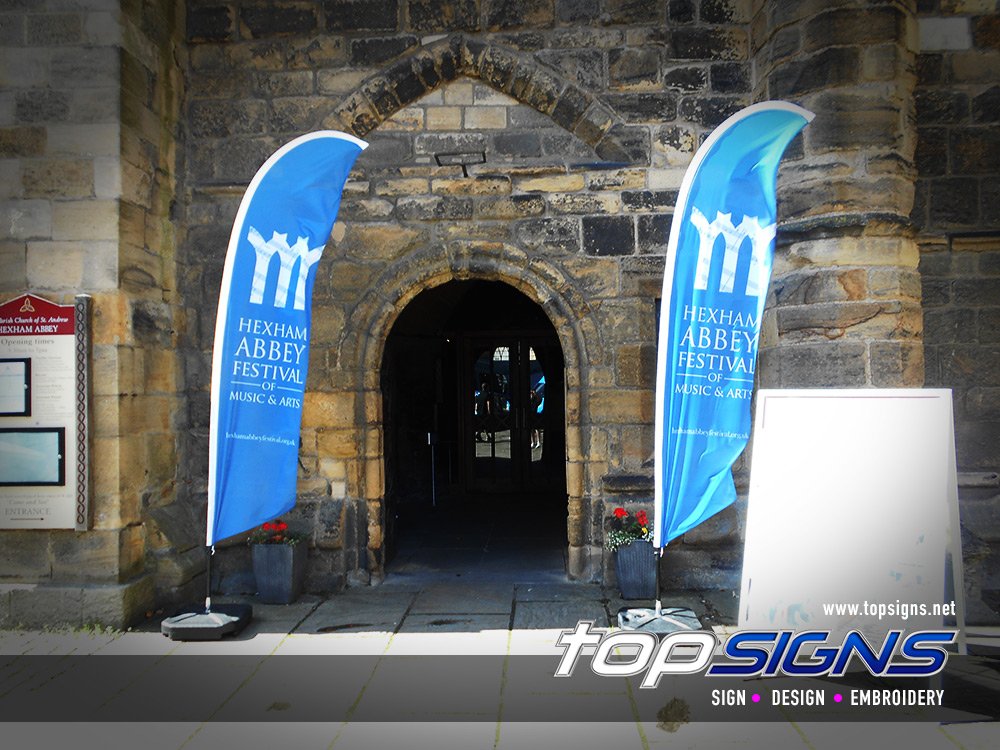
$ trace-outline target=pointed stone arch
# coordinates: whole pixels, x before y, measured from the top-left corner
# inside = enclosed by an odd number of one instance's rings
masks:
[[[341,101],[323,123],[324,127],[340,129],[362,138],[395,113],[441,86],[462,77],[477,79],[543,114],[593,148],[596,154],[607,161],[628,164],[649,164],[648,148],[608,105],[595,95],[586,91],[529,55],[492,41],[483,41],[461,34],[455,34],[420,48],[402,57],[367,79],[356,90]]]

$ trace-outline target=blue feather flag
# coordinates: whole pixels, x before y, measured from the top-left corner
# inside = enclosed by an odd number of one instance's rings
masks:
[[[355,160],[368,144],[352,136],[334,131],[319,131],[296,138],[274,153],[257,172],[241,201],[228,246],[220,294],[213,353],[209,458],[207,545],[242,532],[289,511],[295,503],[300,428],[308,363],[312,287],[319,261],[335,222],[344,185]]]
[[[791,139],[814,117],[809,111],[785,102],[764,102],[743,109],[722,123],[699,148],[682,182],[672,222],[665,265],[658,346],[655,425],[655,502],[654,545],[660,549],[732,503],[737,497],[730,469],[749,441],[752,396],[760,326],[772,267],[776,221],[776,180],[779,161]]]

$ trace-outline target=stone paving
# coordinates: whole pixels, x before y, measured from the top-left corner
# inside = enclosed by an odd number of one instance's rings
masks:
[[[52,747],[67,741],[75,747],[208,748],[242,746],[296,748],[578,748],[739,747],[802,748],[884,747],[890,742],[913,748],[995,748],[1000,740],[998,724],[865,724],[776,721],[760,723],[659,721],[581,722],[503,721],[504,713],[518,713],[517,702],[533,698],[518,694],[513,676],[470,717],[448,715],[448,706],[469,703],[460,675],[438,673],[431,659],[424,689],[397,689],[396,673],[407,662],[392,657],[493,655],[500,666],[522,655],[550,656],[553,671],[562,652],[554,645],[559,632],[586,618],[607,625],[625,603],[598,586],[560,581],[468,580],[390,576],[382,586],[352,590],[327,598],[307,596],[290,605],[254,605],[254,619],[241,635],[218,642],[174,642],[158,634],[156,621],[125,633],[8,631],[0,634],[0,708],[21,691],[44,690],[73,672],[24,657],[73,655],[134,656],[117,685],[104,680],[73,693],[74,699],[106,708],[109,700],[122,702],[142,718],[152,702],[172,701],[181,709],[192,697],[166,688],[165,671],[186,656],[200,656],[213,667],[198,670],[198,678],[212,684],[189,687],[200,696],[214,695],[217,706],[202,706],[203,721],[66,723],[56,722],[7,723],[3,747]],[[329,670],[330,690],[320,689],[327,709],[363,715],[372,701],[397,702],[373,714],[375,721],[316,722],[307,695],[288,699],[281,666],[291,663]],[[664,603],[691,606],[703,620],[734,617],[735,601],[730,593],[664,595]],[[611,680],[583,699],[600,704],[629,697]],[[999,695],[994,671],[990,689]],[[282,659],[295,656],[313,657],[307,661]],[[110,699],[98,695],[107,686]],[[368,655],[370,662],[350,661]]]

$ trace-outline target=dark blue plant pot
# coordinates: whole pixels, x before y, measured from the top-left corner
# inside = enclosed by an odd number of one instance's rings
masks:
[[[263,603],[288,604],[296,600],[302,591],[306,570],[307,550],[305,542],[293,545],[281,544],[257,544],[251,546],[253,569],[256,581],[258,600]]]
[[[646,541],[635,541],[615,550],[615,568],[619,588],[623,599],[653,599],[656,595],[656,582],[655,567],[658,559],[654,553],[652,542]]]

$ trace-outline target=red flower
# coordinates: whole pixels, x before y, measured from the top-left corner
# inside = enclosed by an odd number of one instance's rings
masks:
[[[636,519],[640,526],[644,527],[648,525],[648,520],[647,513],[643,510],[641,510],[636,513]]]
[[[624,508],[618,507],[613,512],[615,517],[619,519],[625,518],[628,514]]]

